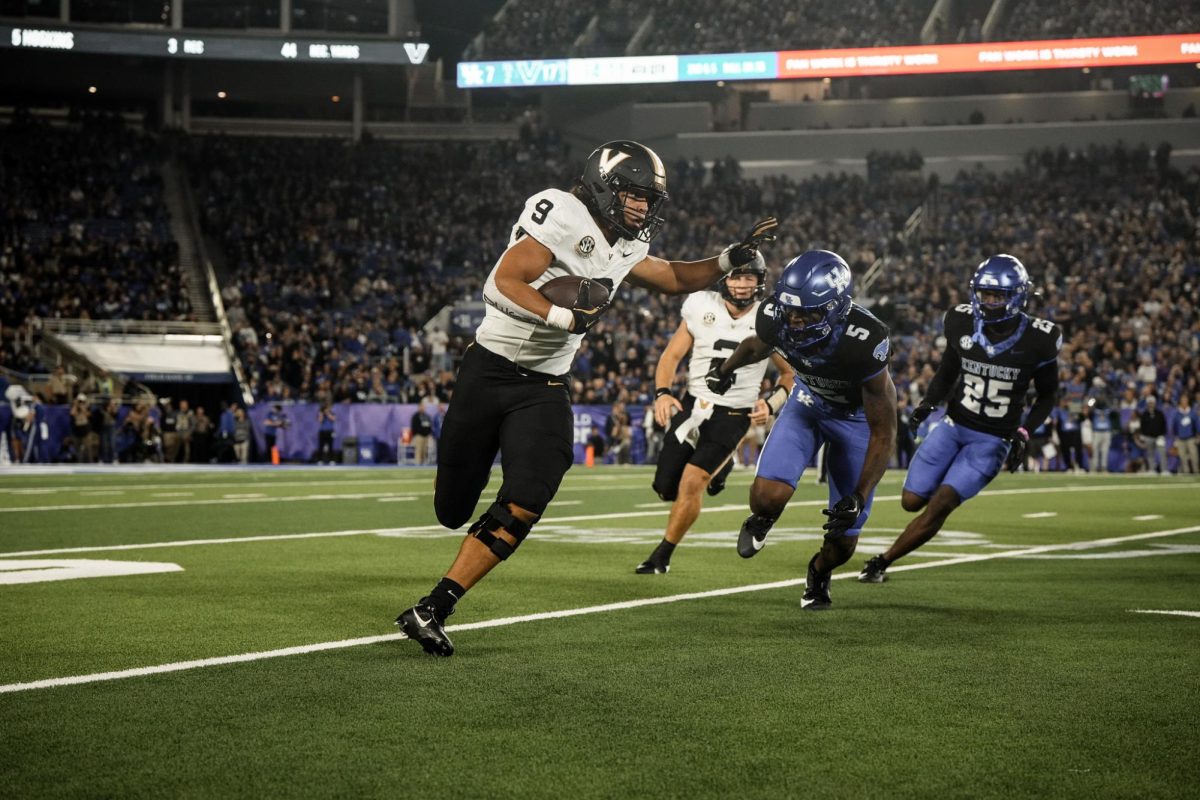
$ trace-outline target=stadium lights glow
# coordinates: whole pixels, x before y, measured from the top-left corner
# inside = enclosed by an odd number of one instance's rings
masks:
[[[341,99],[339,95],[333,95],[330,100],[334,103],[339,103]]]
[[[98,90],[96,86],[89,86],[87,91],[91,94],[95,94]]]
[[[217,92],[217,97],[221,99],[225,99],[227,97],[227,93],[226,92],[222,90]]]

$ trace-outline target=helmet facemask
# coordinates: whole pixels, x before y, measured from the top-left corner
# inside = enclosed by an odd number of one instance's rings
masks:
[[[612,198],[607,209],[601,209],[602,216],[626,238],[633,239],[648,243],[660,232],[665,220],[661,213],[668,198],[666,192],[639,186],[621,187],[625,182],[620,176],[612,175],[607,182],[612,190]],[[631,197],[643,200],[647,203],[644,215],[638,207],[631,207],[630,202]],[[630,221],[631,216],[635,219],[641,218],[640,224]]]
[[[718,281],[718,290],[724,300],[739,309],[745,309],[762,299],[765,295],[766,289],[766,274],[764,270],[754,268],[751,264],[733,270]],[[742,275],[753,275],[756,279],[756,284],[745,297],[738,297],[728,285],[729,278]]]
[[[805,306],[787,302],[793,297],[786,292],[777,292],[773,312],[782,339],[792,346],[801,349],[810,349],[829,339],[845,320],[852,302],[849,297],[834,299],[815,306]]]
[[[977,331],[984,325],[994,325],[1013,319],[1024,309],[1031,285],[1024,265],[1016,257],[1006,254],[998,254],[987,259],[979,265],[970,282],[971,305]]]
[[[638,143],[629,141],[609,142],[598,148],[589,156],[580,182],[593,212],[623,237],[648,243],[659,233],[665,221],[661,213],[668,196],[666,189],[666,171],[660,159],[652,150]]]

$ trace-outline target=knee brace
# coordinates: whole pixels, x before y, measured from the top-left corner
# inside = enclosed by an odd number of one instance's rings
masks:
[[[507,509],[507,500],[499,499],[468,529],[468,534],[475,537],[484,544],[502,561],[511,556],[530,531],[531,525],[520,520]],[[513,545],[494,534],[494,531],[502,528],[517,540]]]
[[[668,502],[672,502],[678,497],[678,484],[673,486],[661,487],[657,482],[653,482],[652,487],[661,500]]]

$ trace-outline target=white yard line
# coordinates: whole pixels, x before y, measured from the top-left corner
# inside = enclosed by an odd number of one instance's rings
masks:
[[[1028,513],[1021,515],[1025,518],[1034,519],[1058,517],[1057,512],[1035,512],[1033,513]]]
[[[316,494],[278,497],[235,495],[217,499],[208,499],[165,501],[155,501],[94,504],[76,504],[56,506],[20,507],[0,508],[0,513],[118,509],[240,504],[249,503],[276,503],[335,500],[354,500],[401,496],[394,492],[372,493]]]
[[[1200,611],[1164,610],[1130,609],[1130,613],[1167,615],[1180,616],[1196,618],[1200,618]]]
[[[87,546],[0,553],[0,557],[19,557],[168,547],[242,543],[249,542],[363,535],[391,535],[412,532],[438,532],[447,536],[461,536],[460,532],[447,530],[436,524],[339,531],[186,540],[120,545]],[[334,498],[343,499],[355,499],[375,497],[394,498],[400,503],[402,497],[394,494],[377,495],[324,495],[238,500],[182,501],[167,503],[115,504],[100,506],[83,506],[79,508],[136,507],[166,505],[277,502]],[[655,510],[568,516],[548,518],[541,522],[542,526],[571,522],[582,522],[662,516],[670,513],[670,505],[653,503],[659,507]],[[1187,488],[1174,484],[1156,484],[1141,486],[1035,488],[994,492],[988,494],[1039,494],[1051,492],[1070,492],[1092,489],[1096,490],[1158,488]],[[747,510],[743,504],[726,504],[702,508],[700,513],[717,513]],[[827,506],[826,500],[790,501],[789,508]],[[899,495],[875,496],[875,502],[889,502],[899,500]],[[554,505],[569,505],[574,501],[564,501]],[[1,513],[17,509],[0,509]],[[405,494],[404,500],[411,499]]]
[[[123,503],[74,504],[0,508],[0,513],[43,512],[206,505],[234,502],[248,502],[263,503],[337,499],[366,499],[398,495],[400,491],[381,493],[325,494],[284,497],[271,497],[236,500],[201,499],[186,501],[150,501]],[[1069,486],[998,490],[984,492],[979,498],[1019,495],[1114,491],[1127,490],[1165,490],[1180,489],[1192,491],[1200,490],[1200,486],[1195,483],[1159,483],[1155,484],[1133,484],[1110,486]],[[647,485],[640,484],[620,485],[565,486],[558,493],[647,489]],[[813,505],[827,505],[827,500],[793,501],[788,506]],[[426,491],[407,489],[403,493],[419,496],[432,496],[431,488]],[[899,495],[875,496],[875,502],[899,500]],[[745,509],[745,504],[720,506],[717,510]],[[318,486],[323,484],[313,483],[301,485]],[[248,488],[243,484],[238,488]]]
[[[1146,515],[1134,516],[1132,519],[1136,521],[1151,521],[1161,519],[1163,518],[1163,515],[1157,514],[1148,514]]]
[[[154,666],[1,685],[0,694],[108,681],[238,663],[242,663],[360,646],[407,638],[402,634],[396,633],[297,646],[273,650],[163,664]],[[506,626],[522,623],[587,615],[685,601],[799,586],[805,583],[804,578],[621,602],[502,618],[449,626],[446,631],[464,631]],[[1108,546],[1134,541],[1200,532],[1200,526],[1183,528],[1064,544],[1039,546],[1006,552],[964,556],[927,563],[893,566],[889,571],[896,572],[986,561],[1065,549],[1077,550]],[[856,573],[847,570],[833,579],[848,579],[856,577]]]

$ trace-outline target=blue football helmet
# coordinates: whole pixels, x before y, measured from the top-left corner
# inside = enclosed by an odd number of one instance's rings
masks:
[[[989,257],[979,265],[970,283],[972,311],[977,325],[1001,323],[1013,318],[1023,311],[1032,286],[1026,268],[1017,258],[1006,254],[1000,254]],[[1003,302],[986,302],[980,297],[981,292],[996,293],[1004,296]]]
[[[850,268],[843,258],[833,252],[822,250],[810,250],[793,259],[785,268],[774,289],[771,309],[781,340],[794,347],[802,349],[811,348],[829,339],[843,327],[852,303],[852,278]],[[797,324],[797,316],[803,319]]]

